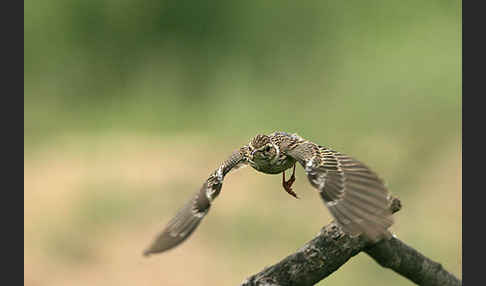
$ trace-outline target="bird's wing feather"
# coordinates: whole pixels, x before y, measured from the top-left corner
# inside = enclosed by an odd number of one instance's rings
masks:
[[[310,183],[318,190],[323,200],[335,219],[342,227],[345,232],[352,235],[364,234],[370,241],[376,241],[391,234],[387,230],[393,223],[392,213],[389,208],[388,198],[389,192],[380,178],[364,164],[348,156],[322,146],[307,141],[294,147],[286,153],[295,158],[304,167]]]
[[[148,255],[165,251],[170,249],[178,245],[187,239],[194,231],[208,212],[212,202],[220,193],[224,177],[228,173],[246,164],[245,146],[236,151],[216,170],[212,173],[202,186],[182,208],[177,213],[169,222],[165,228],[155,239],[148,249],[144,250],[144,255]]]

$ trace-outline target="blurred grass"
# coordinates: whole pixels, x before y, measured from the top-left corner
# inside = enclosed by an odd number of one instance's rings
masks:
[[[42,2],[27,0],[24,6],[24,215],[25,285],[105,285],[109,284],[218,285],[236,284],[251,274],[287,255],[313,237],[331,218],[312,188],[300,169],[295,188],[303,198],[297,202],[280,190],[278,177],[261,175],[248,168],[230,175],[225,181],[223,192],[198,234],[178,249],[154,259],[142,260],[140,252],[176,210],[226,156],[257,133],[268,133],[277,130],[296,132],[306,138],[354,156],[370,165],[387,183],[392,192],[401,198],[404,205],[393,228],[397,235],[457,275],[462,275],[461,206],[461,1],[345,1],[247,1],[239,3],[222,1],[138,1],[51,0]],[[411,285],[408,281],[380,267],[361,254],[324,281],[336,285],[352,284]]]
[[[90,153],[79,152],[78,145],[71,145],[60,152],[48,149],[37,153],[36,158],[26,162],[25,177],[25,261],[26,277],[45,280],[44,284],[55,285],[70,282],[79,275],[83,277],[73,285],[114,283],[129,284],[143,277],[148,278],[147,284],[163,281],[168,285],[191,284],[235,284],[248,275],[286,256],[314,236],[331,218],[318,196],[306,180],[302,170],[298,170],[295,189],[303,199],[295,200],[281,190],[279,177],[259,174],[248,167],[227,177],[223,192],[197,234],[179,248],[160,256],[145,260],[140,253],[166,222],[193,192],[227,152],[223,149],[215,150],[211,143],[199,144],[199,151],[182,152],[190,149],[191,144],[176,140],[118,136],[96,139],[98,147]],[[397,214],[393,230],[400,238],[442,264],[458,276],[461,272],[461,225],[460,158],[455,145],[448,145],[438,153],[457,155],[434,158],[423,173],[413,173],[413,192],[402,192],[400,187],[390,189],[403,200],[404,209]],[[360,255],[324,282],[340,284],[363,281],[368,284],[388,282],[403,286],[409,283]],[[215,283],[214,276],[222,270],[226,273]],[[82,273],[103,273],[102,278],[95,275],[83,276]],[[121,146],[111,144],[114,139],[125,143]],[[177,146],[181,153],[174,154],[172,146]],[[190,159],[198,163],[184,167]],[[193,269],[188,273],[188,259]],[[117,267],[108,266],[113,262]]]

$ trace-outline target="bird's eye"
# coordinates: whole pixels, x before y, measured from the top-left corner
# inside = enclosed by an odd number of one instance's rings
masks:
[[[264,151],[267,152],[269,152],[271,148],[271,147],[267,145],[268,146],[266,146]]]

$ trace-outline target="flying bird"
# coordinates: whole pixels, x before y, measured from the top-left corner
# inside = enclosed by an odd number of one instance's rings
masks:
[[[260,172],[267,174],[277,174],[282,173],[282,185],[285,191],[293,197],[298,198],[297,194],[291,189],[295,179],[295,167],[297,162],[303,167],[311,185],[317,189],[325,204],[343,231],[352,236],[361,235],[373,242],[391,236],[387,230],[393,223],[392,213],[389,208],[388,203],[389,193],[382,180],[369,168],[362,163],[346,155],[309,141],[296,134],[291,134],[284,132],[275,132],[268,135],[258,134],[247,144],[238,149],[212,173],[202,186],[168,223],[164,230],[158,235],[150,246],[144,252],[144,256],[165,251],[175,247],[187,239],[194,231],[208,212],[214,200],[220,193],[224,177],[231,171],[248,165]],[[285,180],[285,171],[292,167],[293,171],[289,180]]]

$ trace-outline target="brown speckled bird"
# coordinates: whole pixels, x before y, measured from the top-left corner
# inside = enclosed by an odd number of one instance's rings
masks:
[[[217,169],[212,173],[199,190],[177,213],[155,240],[148,249],[144,251],[144,255],[166,251],[180,244],[191,235],[208,212],[213,201],[219,195],[225,175],[243,166],[249,165],[258,171],[268,174],[277,174],[282,173],[282,183],[286,192],[297,198],[291,187],[295,179],[295,166],[297,161],[304,168],[310,184],[318,190],[321,197],[335,219],[345,232],[353,236],[361,234],[368,239],[374,242],[391,235],[387,230],[393,223],[392,214],[388,207],[388,200],[389,192],[379,177],[364,164],[348,156],[306,140],[297,135],[284,132],[275,132],[269,135],[258,134],[246,145],[237,150]],[[285,181],[285,170],[293,168],[293,172],[289,180]]]

